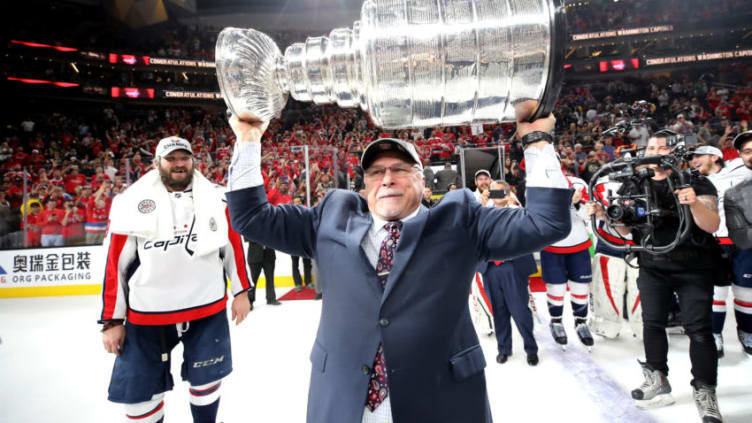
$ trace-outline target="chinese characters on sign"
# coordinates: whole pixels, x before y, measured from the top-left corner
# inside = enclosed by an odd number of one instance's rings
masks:
[[[13,259],[13,273],[27,272],[31,273],[40,272],[66,271],[79,270],[90,270],[91,262],[91,252],[78,252],[76,253],[64,253],[60,254],[56,253],[23,255],[15,255]]]

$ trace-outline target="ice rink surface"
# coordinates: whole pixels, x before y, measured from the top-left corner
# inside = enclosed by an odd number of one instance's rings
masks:
[[[536,368],[526,365],[521,339],[514,328],[514,354],[505,365],[496,364],[496,338],[479,334],[487,363],[486,375],[492,412],[496,422],[516,421],[556,423],[577,422],[700,422],[692,398],[687,337],[671,335],[669,356],[670,378],[676,405],[645,412],[633,406],[628,392],[642,383],[642,375],[636,359],[643,358],[641,342],[633,338],[627,324],[618,340],[611,341],[598,337],[592,353],[588,353],[576,340],[568,307],[565,311],[565,323],[570,339],[568,350],[563,352],[551,339],[547,326],[535,324],[541,362]],[[0,423],[58,423],[121,422],[125,420],[122,405],[107,402],[107,387],[114,357],[103,350],[97,319],[100,309],[100,296],[0,299]],[[259,300],[255,309],[243,324],[231,328],[234,372],[223,381],[218,421],[226,423],[255,422],[304,422],[310,366],[309,356],[318,324],[321,301],[287,301],[276,307]],[[752,423],[752,361],[743,354],[735,333],[735,322],[731,311],[725,326],[726,357],[720,360],[718,396],[721,411],[727,423]],[[191,422],[188,400],[188,385],[179,378],[182,345],[172,351],[172,371],[176,386],[165,398],[165,422]],[[538,310],[545,323],[547,316],[544,294],[536,294]]]

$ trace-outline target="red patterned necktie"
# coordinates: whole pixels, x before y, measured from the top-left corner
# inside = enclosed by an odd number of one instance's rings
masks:
[[[373,368],[369,382],[366,402],[366,406],[370,411],[374,411],[388,396],[388,391],[386,367],[384,358],[382,345],[380,343],[373,364]],[[384,227],[388,233],[387,237],[382,242],[376,267],[376,271],[382,288],[385,287],[393,262],[395,249],[399,241],[402,224],[401,220],[393,222],[388,222]]]

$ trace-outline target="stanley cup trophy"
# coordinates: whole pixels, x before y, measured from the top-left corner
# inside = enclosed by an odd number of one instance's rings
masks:
[[[431,127],[514,121],[518,118],[531,120],[551,112],[559,92],[565,39],[565,14],[559,0],[366,0],[361,9],[361,19],[350,28],[336,28],[326,37],[310,37],[303,43],[294,43],[282,54],[270,37],[252,29],[226,28],[219,34],[216,49],[216,64],[220,89],[231,112],[242,118],[267,120],[280,115],[289,94],[298,101],[311,101],[317,104],[335,103],[342,107],[360,107],[369,113],[375,125],[389,129]]]

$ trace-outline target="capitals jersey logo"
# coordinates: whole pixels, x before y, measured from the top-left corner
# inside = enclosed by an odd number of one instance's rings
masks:
[[[143,214],[148,214],[153,212],[156,208],[156,204],[153,200],[149,199],[146,199],[139,202],[138,207],[138,211]]]
[[[197,240],[197,234],[193,234],[183,235],[178,235],[173,238],[169,240],[151,241],[146,241],[142,249],[147,250],[154,248],[159,249],[166,251],[171,247],[184,245],[191,255],[193,254],[193,250],[188,250],[188,243],[191,242],[195,243]]]
[[[178,246],[182,246],[191,257],[195,251],[195,244],[197,241],[197,234],[193,232],[195,224],[195,218],[187,234],[176,235],[172,239],[155,241],[146,241],[143,246],[143,250],[157,249],[161,249],[162,251],[166,251],[171,248]]]

